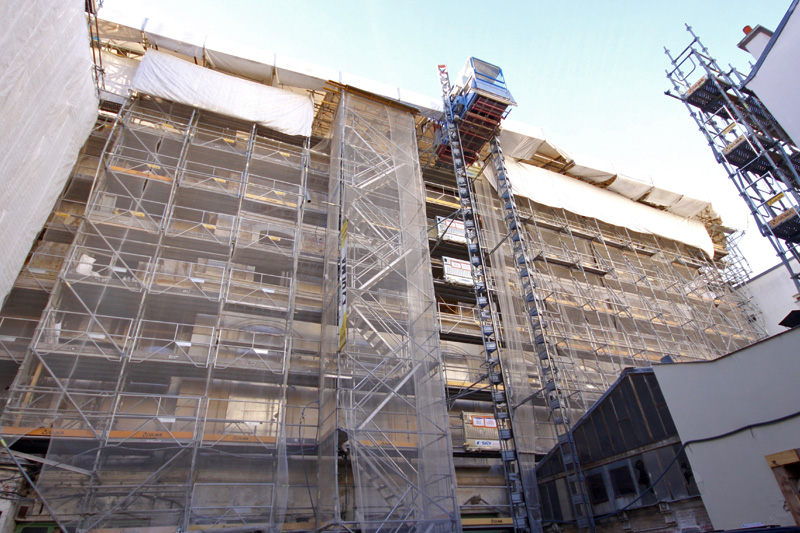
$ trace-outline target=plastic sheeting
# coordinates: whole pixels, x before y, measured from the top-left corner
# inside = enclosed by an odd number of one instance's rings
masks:
[[[568,160],[569,156],[560,150],[551,143],[546,140],[543,130],[537,127],[520,123],[508,119],[503,122],[503,128],[500,135],[501,144],[505,155],[519,159],[530,159],[535,154],[540,154],[554,159],[561,156]]]
[[[638,179],[618,174],[614,180],[606,188],[616,193],[631,199],[637,201],[643,197],[653,189],[653,185],[652,182],[645,182]]]
[[[320,354],[321,391],[320,396],[318,527],[367,531],[461,531],[444,388],[424,206],[425,194],[417,154],[414,119],[409,113],[343,91],[334,129],[328,212],[323,307],[323,344]],[[337,471],[336,456],[346,437],[355,499],[346,506],[344,478]],[[353,516],[357,526],[340,527],[342,517]],[[341,227],[347,219],[346,239],[333,229]],[[345,326],[344,344],[340,344],[340,324]]]
[[[310,136],[314,110],[312,98],[219,73],[190,63],[165,53],[149,50],[142,61],[133,80],[133,89],[142,92],[209,111],[256,123],[288,135]]]
[[[98,101],[92,75],[92,59],[83,2],[79,0],[57,2],[35,0],[27,2],[0,2],[0,17],[3,30],[0,35],[0,113],[3,123],[0,133],[0,183],[0,223],[4,229],[0,237],[3,258],[0,264],[0,301],[6,297],[37,235],[46,221],[54,203],[66,182],[79,151],[96,120]]]
[[[703,250],[709,257],[713,257],[713,243],[702,222],[659,210],[633,201],[613,192],[543,169],[507,159],[506,164],[514,192],[542,204],[567,210],[576,214],[597,219],[610,224],[630,229],[637,232],[657,235],[678,241]],[[491,181],[496,182],[492,167],[487,167]]]
[[[537,155],[553,159],[562,158],[570,164],[564,173],[588,182],[599,185],[634,201],[643,200],[650,204],[663,208],[672,213],[682,216],[691,217],[712,206],[707,200],[693,198],[682,193],[656,186],[650,176],[637,175],[632,177],[609,162],[594,157],[569,153],[559,148],[549,141],[541,129],[507,120],[504,124],[500,139],[505,155],[521,160],[532,159]]]
[[[103,68],[103,82],[102,87],[106,94],[102,95],[106,99],[110,99],[121,103],[128,95],[129,90],[140,61],[123,57],[103,51],[101,56]]]

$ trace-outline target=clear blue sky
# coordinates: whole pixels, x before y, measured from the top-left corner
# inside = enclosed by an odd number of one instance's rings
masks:
[[[436,65],[445,62],[456,73],[468,57],[475,56],[503,67],[509,88],[519,104],[509,118],[541,127],[556,144],[573,154],[585,154],[612,162],[620,170],[635,176],[649,175],[657,182],[712,201],[730,225],[753,227],[746,210],[683,105],[663,94],[670,86],[663,71],[669,66],[662,47],[678,52],[690,41],[683,22],[690,23],[719,62],[749,72],[750,55],[736,48],[745,25],[761,25],[775,30],[791,0],[595,1],[487,1],[481,2],[389,1],[145,0],[105,0],[105,8],[159,20],[181,31],[222,37],[276,53],[431,96],[439,95]],[[744,249],[756,274],[778,262],[773,251],[762,237],[749,234]]]

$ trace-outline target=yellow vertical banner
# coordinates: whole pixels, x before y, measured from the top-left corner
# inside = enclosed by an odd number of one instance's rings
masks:
[[[347,278],[346,249],[348,225],[347,219],[344,219],[340,232],[340,254],[338,267],[339,283],[339,343],[338,350],[341,351],[346,342],[347,320]]]

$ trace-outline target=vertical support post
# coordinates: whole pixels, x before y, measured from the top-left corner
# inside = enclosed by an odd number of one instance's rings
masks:
[[[666,70],[666,75],[707,141],[718,162],[722,164],[749,209],[760,231],[769,241],[780,260],[787,269],[796,289],[800,294],[800,272],[791,260],[800,261],[800,233],[785,234],[778,229],[787,219],[795,225],[800,218],[800,178],[797,167],[797,147],[792,145],[778,123],[756,96],[738,84],[741,77],[733,68],[728,72],[723,71],[692,29],[686,25],[693,41],[674,58],[668,49],[664,49],[673,69]],[[705,76],[693,84],[687,78],[698,65]],[[688,75],[683,69],[687,64],[693,67]]]

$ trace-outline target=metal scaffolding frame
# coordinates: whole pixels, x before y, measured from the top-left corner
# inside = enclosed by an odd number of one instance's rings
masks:
[[[125,522],[187,529],[192,526],[253,525],[280,530],[288,503],[287,478],[287,392],[292,362],[315,341],[295,330],[296,302],[313,299],[300,288],[300,261],[311,256],[302,246],[311,155],[308,142],[291,144],[253,126],[141,95],[126,105],[105,152],[88,205],[9,396],[1,426],[6,442],[43,437],[50,439],[46,462],[34,485],[63,528],[87,530]],[[302,424],[296,444],[304,441]]]
[[[323,348],[320,359],[320,424],[318,522],[322,527],[371,531],[460,531],[443,383],[443,375],[428,253],[423,193],[412,114],[406,111],[344,91],[334,126],[328,221],[329,233],[327,241],[323,320]],[[349,469],[355,489],[354,514],[341,500]]]
[[[759,314],[733,280],[741,275],[735,240],[728,240],[728,256],[711,261],[700,251],[667,239],[640,234],[518,197],[516,202],[545,305],[542,313],[559,337],[559,352],[580,354],[579,360],[588,364],[586,368],[571,371],[569,389],[577,408],[572,418],[595,400],[626,366],[648,366],[666,356],[685,361],[710,359],[744,346],[763,336]],[[440,302],[440,319],[443,325],[456,323],[459,331],[479,339],[479,324],[464,319],[467,310]],[[480,197],[490,199],[497,194],[489,189]],[[494,206],[499,221],[503,206]],[[501,231],[497,240],[506,237],[508,231]],[[509,262],[508,271],[514,274],[514,267]]]
[[[560,363],[570,397],[577,410],[571,418],[575,420],[601,395],[624,367],[649,366],[667,356],[678,361],[711,359],[752,343],[764,333],[741,312],[743,300],[731,285],[721,280],[720,268],[699,252],[664,238],[634,234],[624,228],[615,227],[520,198],[517,203],[522,215],[533,215],[523,226],[528,235],[543,301],[542,318],[548,322],[547,332],[553,337],[560,357],[568,357]]]
[[[711,261],[700,251],[657,236],[648,236],[536,203],[522,196],[515,199],[507,180],[496,168],[503,165],[498,144],[492,145],[497,191],[485,179],[476,183],[488,242],[500,247],[492,262],[493,275],[499,285],[515,288],[501,293],[500,304],[504,331],[529,331],[533,333],[520,348],[522,362],[535,394],[523,400],[536,404],[537,446],[546,450],[554,446],[562,452],[560,463],[568,474],[559,490],[570,495],[563,519],[590,530],[592,520],[578,457],[570,445],[570,424],[582,416],[626,367],[648,367],[666,357],[677,361],[708,360],[747,345],[764,336],[758,311],[729,279],[738,274],[725,268],[742,269],[736,259]],[[730,241],[728,255],[737,255],[734,241]],[[506,332],[506,351],[515,345]],[[507,220],[502,230],[497,220]],[[549,391],[560,393],[556,399]]]
[[[119,109],[105,101],[97,125],[0,315],[0,362],[16,377],[1,421],[6,445],[50,446],[33,486],[64,529],[170,526],[179,529],[248,526],[277,530],[398,530],[411,527],[448,531],[471,525],[515,526],[523,512],[515,491],[510,494],[497,449],[465,450],[467,412],[503,420],[506,408],[514,411],[515,473],[522,472],[526,496],[535,502],[534,459],[558,443],[534,335],[502,202],[479,165],[468,172],[472,214],[465,213],[464,183],[435,157],[437,123],[392,102],[368,101],[341,88],[327,92],[321,110],[330,116],[342,100],[337,122],[314,131],[333,133],[333,140],[291,138],[245,123],[141,95]],[[527,272],[536,280],[537,316],[556,367],[567,418],[576,421],[626,367],[648,366],[666,356],[683,361],[711,359],[759,339],[758,313],[736,286],[744,279],[733,241],[717,242],[713,261],[698,250],[667,239],[636,233],[517,197],[515,223],[527,244]],[[453,285],[442,276],[444,256],[470,261],[464,242],[448,240],[436,217],[479,223],[487,302],[469,285]],[[346,344],[339,350],[340,215],[348,221]],[[484,349],[486,309],[489,305],[503,373]],[[28,517],[48,522],[47,511],[37,504]]]
[[[9,296],[0,312],[0,361],[12,364],[15,373],[24,358],[30,344],[44,308],[78,229],[96,173],[99,159],[110,132],[113,128],[113,116],[102,110],[99,117],[80,153],[64,189],[56,201],[51,214],[35,242]]]
[[[797,224],[800,219],[800,151],[755,94],[743,87],[745,78],[732,67],[727,72],[722,69],[690,27],[685,25],[692,39],[689,45],[674,58],[666,47],[665,52],[672,65],[666,72],[668,78],[707,141],[717,161],[722,164],[754,218],[760,233],[767,238],[788,271],[796,288],[800,293],[800,274],[791,260],[800,261],[800,231]],[[699,74],[699,78],[693,83],[690,78]]]
[[[539,319],[548,325],[544,332],[551,342],[565,401],[567,417],[574,422],[590,407],[626,367],[646,367],[667,357],[676,361],[709,360],[747,345],[764,336],[759,312],[734,280],[743,275],[735,240],[716,234],[715,257],[711,260],[702,251],[665,238],[640,234],[519,197],[516,201],[521,233],[528,242],[529,267],[536,281],[541,307]],[[479,308],[466,294],[467,290],[442,279],[442,254],[463,259],[453,248],[458,245],[431,213],[442,214],[460,209],[463,201],[456,184],[448,182],[434,161],[429,161],[425,170],[431,246],[437,253],[431,260],[437,284],[439,319],[447,345],[443,347],[451,414],[477,409],[475,399],[490,400]],[[538,364],[535,339],[529,332],[529,315],[525,305],[507,229],[500,229],[507,214],[496,193],[478,168],[471,175],[480,175],[475,184],[486,246],[493,251],[488,262],[494,287],[515,287],[510,291],[497,289],[505,352],[510,363],[520,364],[517,376],[527,376],[530,395],[515,396],[532,407],[533,437],[522,442],[543,454],[558,443]],[[527,386],[517,383],[517,393]]]

